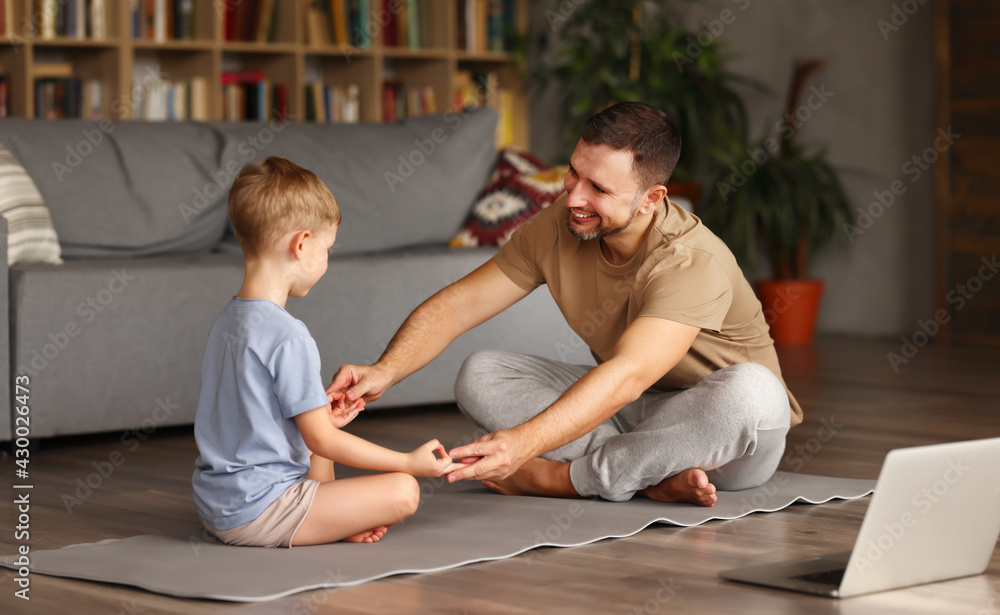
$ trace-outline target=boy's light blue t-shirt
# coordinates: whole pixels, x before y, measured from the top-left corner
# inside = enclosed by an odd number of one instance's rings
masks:
[[[193,478],[194,499],[201,519],[216,530],[231,529],[255,519],[288,488],[304,478],[310,467],[308,450],[294,420],[295,415],[326,405],[328,401],[320,372],[319,352],[305,325],[272,301],[233,298],[210,331],[201,369],[201,387],[195,423],[195,435],[199,453]]]

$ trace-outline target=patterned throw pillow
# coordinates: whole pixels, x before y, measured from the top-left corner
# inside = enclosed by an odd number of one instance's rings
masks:
[[[549,167],[531,155],[508,149],[500,153],[497,166],[486,187],[478,196],[461,230],[450,242],[451,247],[471,247],[491,245],[503,246],[517,227],[537,212],[551,205],[564,190],[563,181],[568,167]]]
[[[6,219],[8,226],[8,266],[20,262],[38,262],[52,264],[62,264],[60,246],[49,212],[34,182],[14,156],[0,144],[0,215]]]

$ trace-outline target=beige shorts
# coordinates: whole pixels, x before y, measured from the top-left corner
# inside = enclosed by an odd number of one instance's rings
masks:
[[[292,538],[306,517],[320,482],[310,479],[306,479],[291,486],[269,506],[254,520],[227,530],[216,530],[207,524],[203,525],[224,543],[241,546],[278,547],[291,547]]]

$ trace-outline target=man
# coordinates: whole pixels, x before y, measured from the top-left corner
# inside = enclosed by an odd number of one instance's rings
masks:
[[[427,300],[408,317],[378,362],[371,366],[342,365],[327,392],[345,405],[378,399],[389,387],[430,362],[455,338],[514,304],[545,283],[568,322],[589,346],[598,364],[592,369],[509,352],[480,351],[467,358],[456,383],[456,398],[463,413],[491,433],[448,454],[469,464],[447,476],[449,481],[475,478],[499,493],[626,500],[638,494],[660,501],[683,501],[711,507],[717,501],[716,488],[734,490],[759,486],[773,474],[781,457],[788,427],[801,422],[802,411],[781,379],[780,369],[761,307],[728,248],[695,217],[667,199],[666,184],[679,157],[681,142],[676,128],[666,114],[644,103],[616,104],[588,120],[572,156],[564,196],[526,222],[492,260]]]

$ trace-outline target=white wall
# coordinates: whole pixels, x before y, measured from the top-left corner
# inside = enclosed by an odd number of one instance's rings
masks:
[[[933,9],[931,0],[707,0],[694,4],[673,0],[675,5],[688,11],[691,28],[705,29],[704,21],[718,19],[724,10],[732,11],[720,36],[734,53],[731,69],[765,83],[772,93],[745,92],[754,136],[780,118],[794,59],[820,57],[828,63],[825,71],[811,80],[833,94],[799,130],[802,143],[826,145],[832,162],[843,170],[845,185],[856,206],[867,208],[875,199],[872,192],[887,190],[894,180],[901,180],[907,191],[851,245],[840,251],[830,250],[815,259],[812,274],[828,283],[819,321],[820,331],[880,336],[912,332],[918,320],[933,315],[933,179],[930,170],[915,180],[902,166],[933,144],[935,137],[933,83]],[[558,110],[550,92],[532,97],[532,149],[545,159],[566,157],[557,135]],[[558,9],[558,1],[532,2],[532,27],[536,30],[551,28],[544,12]],[[879,19],[891,24],[893,6],[913,12],[896,31],[880,32]]]

